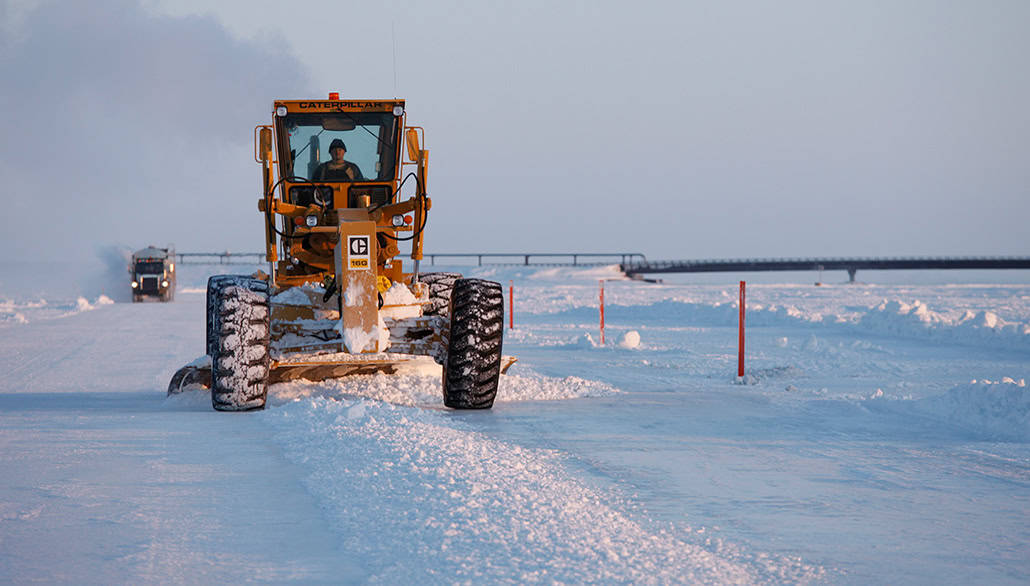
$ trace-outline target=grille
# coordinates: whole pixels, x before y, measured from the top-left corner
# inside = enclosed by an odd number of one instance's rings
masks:
[[[149,277],[143,276],[141,286],[140,288],[142,293],[151,294],[157,294],[159,291],[158,285],[159,281],[157,277]]]

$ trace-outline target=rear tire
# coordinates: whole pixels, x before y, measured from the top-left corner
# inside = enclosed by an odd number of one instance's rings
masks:
[[[221,411],[245,411],[265,408],[270,367],[269,344],[269,290],[267,282],[249,277],[234,277],[221,283],[215,291],[213,312],[216,344],[212,356],[211,398],[214,409]]]
[[[452,290],[456,281],[462,278],[462,273],[441,272],[437,273],[424,273],[419,276],[420,281],[428,285],[429,289],[429,303],[423,306],[423,315],[430,316],[436,315],[445,316],[449,315],[449,307]]]
[[[500,283],[477,279],[459,279],[454,283],[450,306],[450,326],[447,338],[447,353],[443,366],[443,390],[445,406],[456,409],[488,409],[492,407],[498,389],[502,352],[503,324],[503,292]]]

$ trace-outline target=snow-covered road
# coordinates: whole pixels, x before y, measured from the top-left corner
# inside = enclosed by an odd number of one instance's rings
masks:
[[[22,297],[0,299],[0,582],[426,582],[637,582],[1025,583],[1030,577],[1030,365],[1030,286],[753,286],[749,292],[748,378],[735,380],[736,290],[729,286],[607,283],[608,346],[597,347],[597,273],[508,272],[491,276],[516,282],[516,327],[505,339],[505,352],[519,356],[491,412],[458,413],[440,409],[438,373],[426,372],[272,386],[269,410],[245,414],[214,413],[199,392],[166,399],[163,391],[173,370],[203,352],[203,293],[181,289],[175,304],[132,304]],[[632,329],[641,335],[638,348],[621,348],[611,342]]]

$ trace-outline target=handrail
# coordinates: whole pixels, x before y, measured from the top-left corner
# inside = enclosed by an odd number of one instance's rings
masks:
[[[766,258],[743,259],[687,260],[663,260],[621,264],[621,269],[629,276],[654,273],[723,272],[846,270],[852,282],[858,270],[974,269],[1030,269],[1030,257],[1005,256],[993,257],[892,257],[888,258],[866,257],[843,257],[774,259]]]
[[[617,252],[611,253],[520,253],[424,253],[423,258],[428,259],[430,264],[434,265],[437,258],[476,259],[478,265],[567,266],[593,266],[609,264],[646,263],[648,259],[641,253]],[[177,261],[181,264],[246,264],[259,263],[264,260],[264,253],[245,252],[239,253],[227,251],[221,252],[177,253]],[[553,259],[564,258],[566,262],[531,262],[535,258]],[[504,258],[514,259],[513,262],[493,262],[483,259],[502,259]],[[607,259],[609,262],[582,262],[581,259]]]
[[[436,258],[475,258],[479,267],[485,264],[494,265],[549,266],[593,266],[609,264],[620,264],[624,265],[630,262],[648,263],[644,254],[635,252],[589,253],[520,253],[424,253],[423,257],[429,259],[431,265],[435,264]],[[533,257],[548,258],[564,258],[572,260],[564,262],[530,262]],[[484,258],[489,259],[502,258],[521,259],[521,262],[483,262]],[[580,258],[609,259],[609,262],[580,262]]]

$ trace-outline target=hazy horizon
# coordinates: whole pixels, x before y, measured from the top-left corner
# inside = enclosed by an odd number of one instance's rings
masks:
[[[252,128],[269,121],[274,98],[324,97],[331,90],[352,97],[404,97],[410,123],[425,126],[430,157],[429,192],[434,204],[426,237],[427,252],[641,252],[652,258],[962,255],[1028,255],[1025,223],[1030,214],[1030,76],[1023,61],[1030,52],[1030,4],[1013,1],[982,5],[928,2],[647,3],[434,3],[430,5],[242,2],[100,0],[89,2],[0,1],[0,71],[5,77],[0,103],[10,115],[0,154],[5,210],[1,245],[28,260],[90,259],[111,246],[175,245],[180,252],[261,250],[260,172],[252,157]]]

